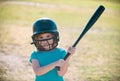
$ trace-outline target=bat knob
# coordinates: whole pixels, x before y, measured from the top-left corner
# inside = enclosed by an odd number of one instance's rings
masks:
[[[59,71],[60,71],[60,67],[58,66],[54,67]]]

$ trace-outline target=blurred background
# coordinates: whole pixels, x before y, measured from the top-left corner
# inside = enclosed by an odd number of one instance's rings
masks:
[[[56,23],[60,34],[60,38],[59,47],[66,49],[73,44],[81,32],[83,27],[85,26],[88,21],[99,5],[103,5],[106,9],[98,20],[82,39],[78,44],[76,54],[71,58],[68,71],[67,72],[64,77],[65,77],[65,81],[120,81],[120,42],[120,1],[118,0],[0,0],[0,81],[34,81],[34,73],[32,69],[31,65],[29,62],[29,57],[34,48],[35,47],[29,44],[33,41],[31,39],[33,22],[37,19],[41,17],[48,17],[53,19]]]

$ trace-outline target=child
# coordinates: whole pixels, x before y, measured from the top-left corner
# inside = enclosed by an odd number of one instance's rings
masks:
[[[35,81],[64,81],[63,77],[67,70],[68,66],[68,62],[70,58],[74,53],[75,52],[75,48],[71,47],[68,48],[67,52],[71,53],[71,54],[65,62],[63,59],[67,53],[66,52],[64,49],[60,48],[57,47],[59,39],[59,32],[57,31],[57,27],[54,21],[49,18],[41,18],[36,21],[35,22],[33,25],[33,34],[32,38],[33,40],[32,44],[34,44],[36,48],[36,50],[32,52],[30,57],[30,61],[32,64],[33,69],[36,76]],[[55,68],[57,66],[61,67],[60,68],[60,71]]]

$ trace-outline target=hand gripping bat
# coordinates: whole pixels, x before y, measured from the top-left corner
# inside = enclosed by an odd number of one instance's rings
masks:
[[[76,47],[76,46],[78,43],[86,33],[93,25],[97,20],[103,12],[105,9],[105,7],[101,5],[100,5],[91,17],[88,22],[84,28],[82,32],[78,38],[75,42],[72,47]],[[62,59],[66,60],[70,55],[70,53],[67,53],[65,57]],[[56,66],[57,70],[60,70],[60,67]]]

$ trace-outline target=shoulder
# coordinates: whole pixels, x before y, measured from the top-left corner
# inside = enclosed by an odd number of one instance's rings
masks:
[[[61,48],[56,48],[57,52],[59,52],[59,55],[62,57],[60,58],[64,58],[67,53],[65,49]]]
[[[29,61],[32,62],[32,59],[37,59],[36,54],[38,53],[35,51],[33,51],[30,56]]]
[[[62,48],[57,47],[56,50],[57,51],[62,52],[66,52],[66,50]]]
[[[37,54],[37,52],[36,51],[32,51],[31,54],[31,56],[33,56]]]

